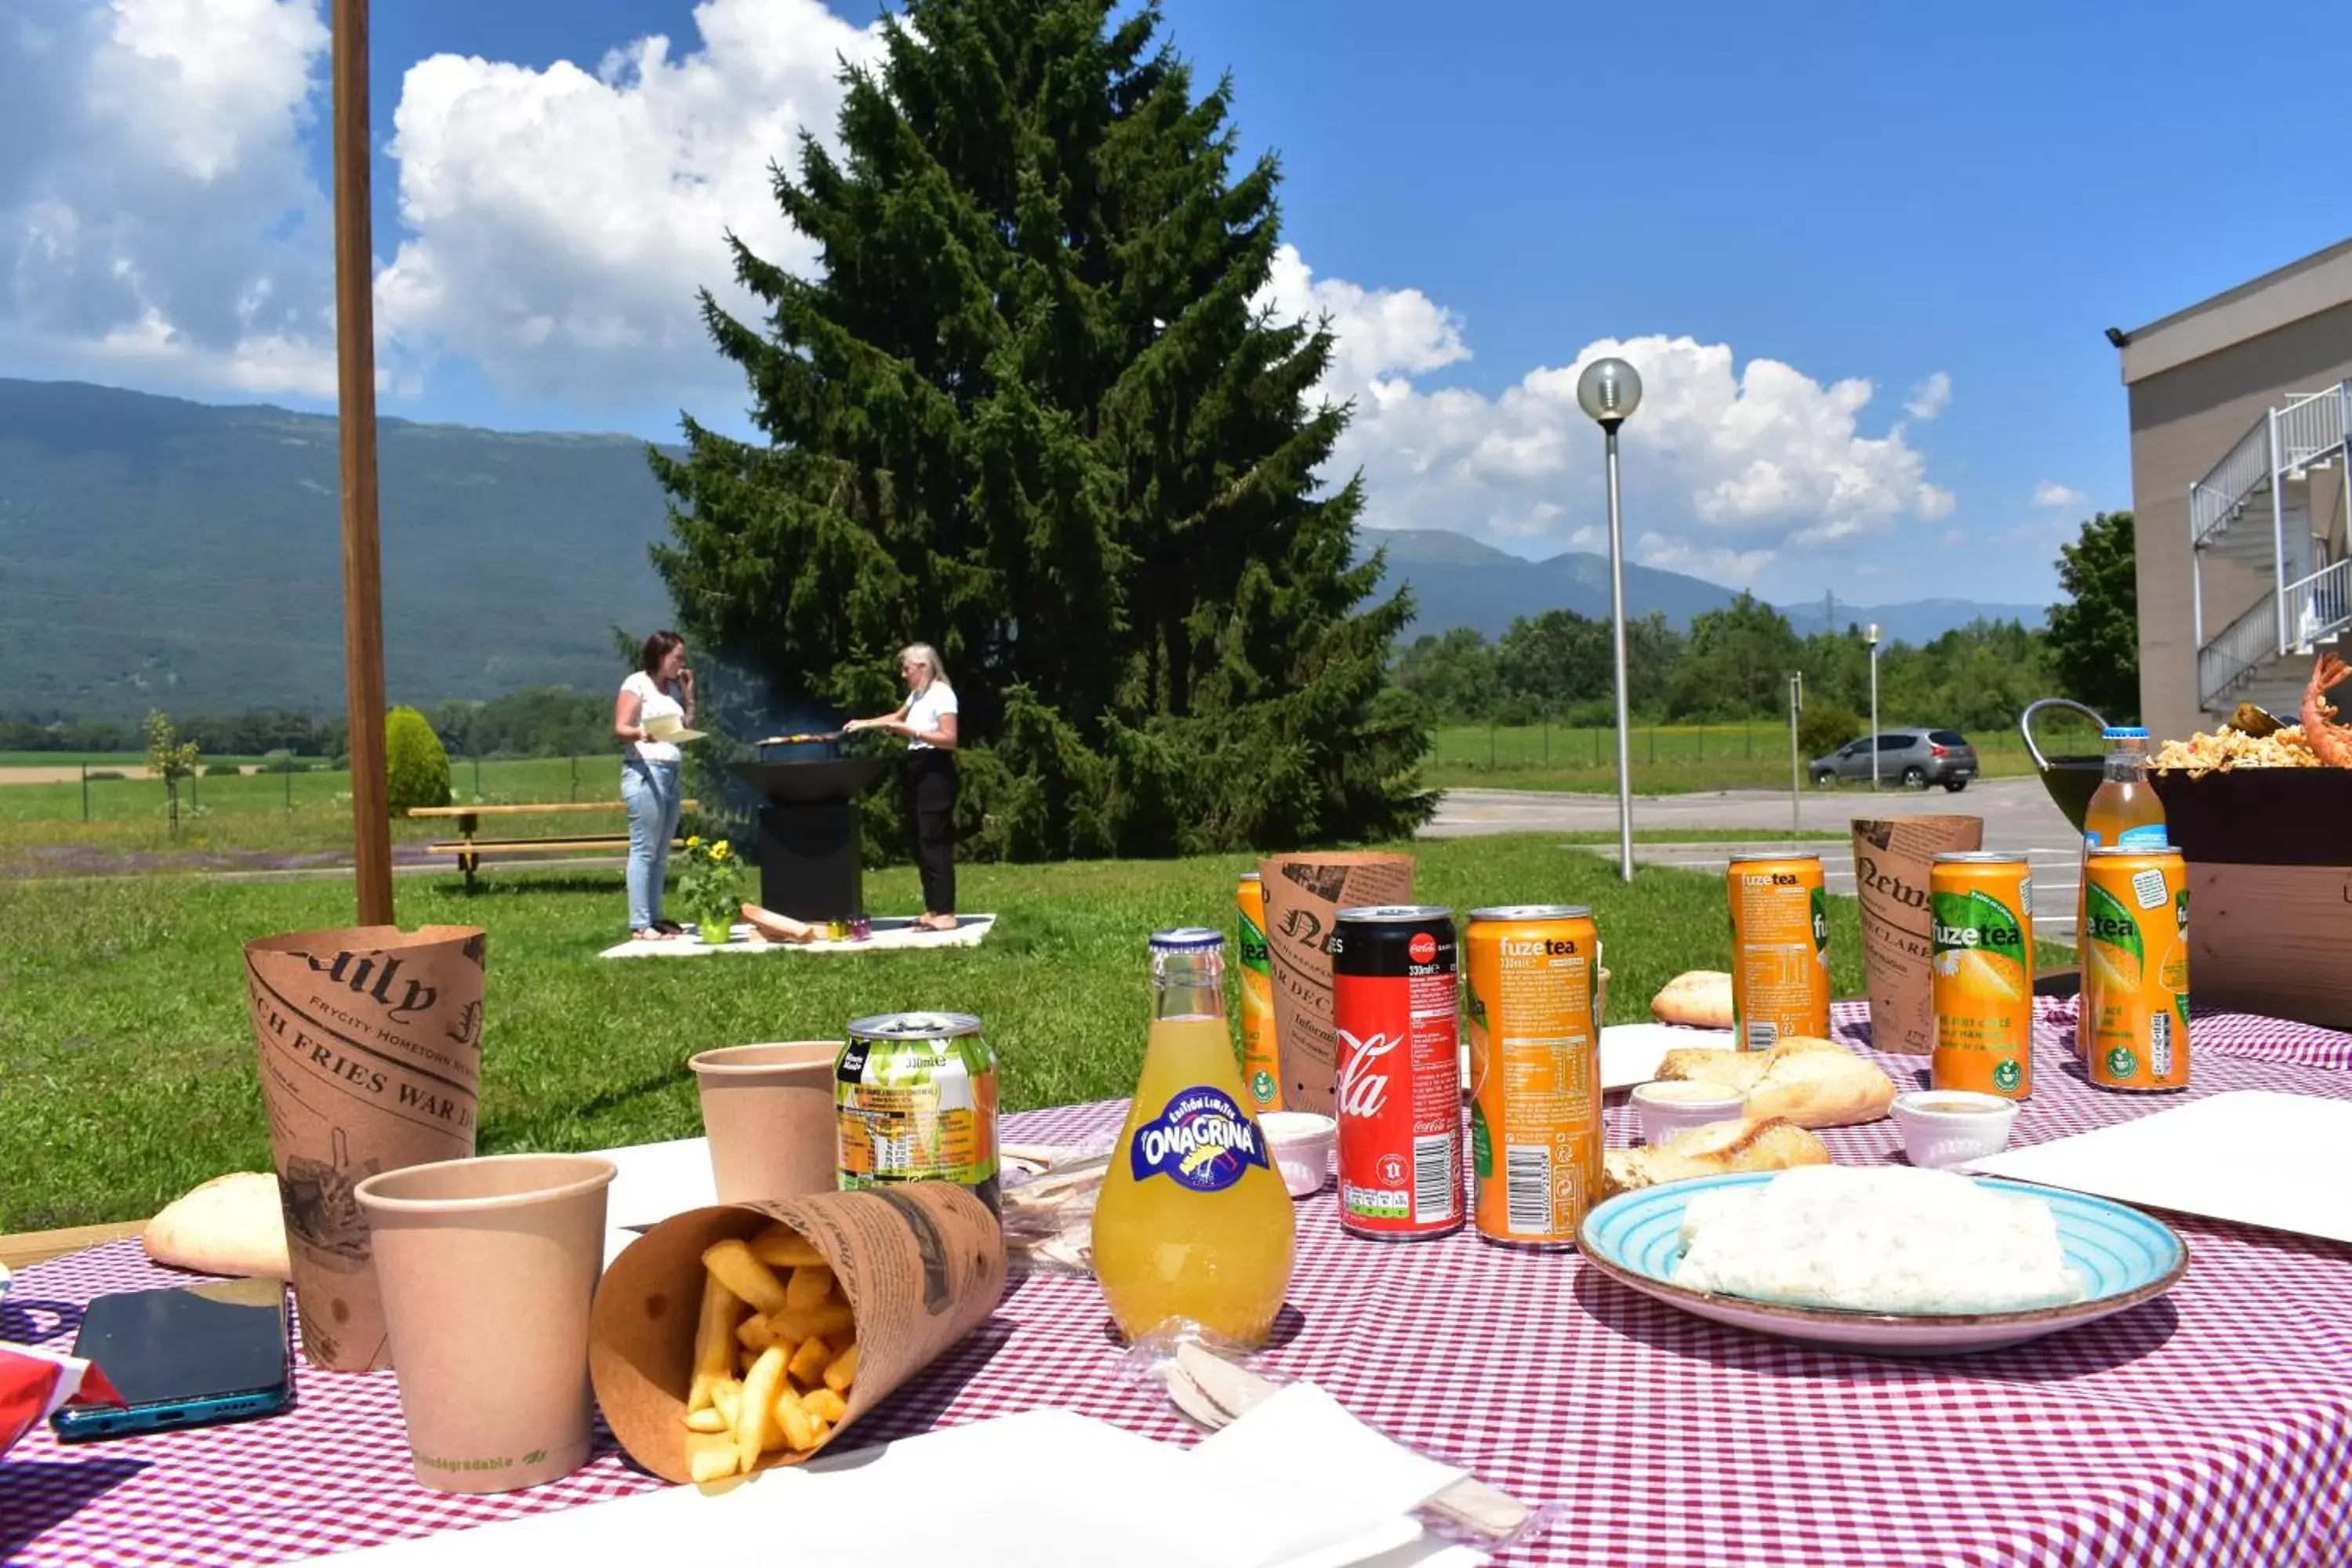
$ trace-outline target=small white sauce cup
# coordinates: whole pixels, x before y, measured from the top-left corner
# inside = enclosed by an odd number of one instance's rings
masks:
[[[1976,1091],[1931,1089],[1901,1094],[1894,1100],[1892,1110],[1903,1137],[1906,1155],[1914,1167],[1939,1168],[1960,1164],[1998,1153],[2007,1147],[2019,1104],[2003,1097]]]
[[[1745,1095],[1724,1086],[1696,1081],[1659,1080],[1636,1086],[1631,1097],[1646,1143],[1656,1144],[1685,1129],[1740,1118],[1744,1114]]]
[[[1329,1179],[1332,1156],[1336,1146],[1336,1122],[1332,1118],[1307,1112],[1276,1111],[1261,1114],[1257,1120],[1287,1192],[1294,1197],[1305,1197],[1320,1191]]]

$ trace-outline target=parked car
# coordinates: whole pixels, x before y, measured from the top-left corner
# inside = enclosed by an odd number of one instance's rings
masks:
[[[1948,729],[1907,728],[1864,737],[1811,762],[1810,769],[1814,785],[1824,788],[1841,782],[1872,779],[1874,754],[1876,760],[1876,775],[1883,784],[1919,789],[1937,784],[1955,794],[1979,773],[1976,752],[1964,735]]]

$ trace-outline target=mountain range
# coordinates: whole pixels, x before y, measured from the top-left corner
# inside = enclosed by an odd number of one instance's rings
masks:
[[[0,712],[126,720],[157,706],[182,715],[268,708],[338,711],[343,703],[337,429],[333,418],[264,405],[220,406],[83,384],[0,379],[0,668],[9,671]],[[616,679],[613,627],[641,633],[671,619],[666,591],[649,564],[648,544],[666,534],[664,500],[635,437],[518,434],[385,418],[378,426],[386,679],[394,701],[480,698],[538,684],[600,690]],[[1367,530],[1363,547],[1387,547],[1386,583],[1410,582],[1419,610],[1411,636],[1465,626],[1496,637],[1517,617],[1557,608],[1605,616],[1611,601],[1606,557],[1571,552],[1532,563],[1449,531]],[[1892,638],[1920,642],[1981,616],[2041,622],[2042,607],[1931,600],[1905,605],[1835,607],[1837,623],[1878,621]],[[1629,564],[1626,593],[1633,615],[1658,609],[1675,624],[1731,601],[1733,591],[1685,574]],[[1785,607],[1801,633],[1822,626],[1822,605]]]

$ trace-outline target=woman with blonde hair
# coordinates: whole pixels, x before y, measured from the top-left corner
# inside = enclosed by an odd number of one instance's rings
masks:
[[[926,930],[955,930],[954,816],[959,785],[954,752],[958,745],[958,700],[937,651],[926,643],[914,643],[902,649],[898,657],[908,696],[893,712],[874,718],[850,721],[844,731],[883,730],[906,736],[909,747],[905,776],[906,805],[926,909],[917,924]]]

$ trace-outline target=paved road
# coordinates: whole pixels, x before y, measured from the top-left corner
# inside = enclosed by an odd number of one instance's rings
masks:
[[[1843,833],[1854,816],[1953,813],[1984,817],[1987,847],[2026,851],[2032,868],[2040,938],[2071,943],[2079,870],[2078,837],[2035,778],[1981,781],[1963,792],[1809,792],[1801,798],[1802,830]],[[1722,831],[1720,842],[1636,844],[1635,862],[1722,871],[1733,847],[1786,843],[1790,822],[1789,795],[1767,791],[1739,791],[1634,798],[1634,830]],[[1486,834],[1615,831],[1617,804],[1612,796],[1540,792],[1450,790],[1424,837],[1459,837]],[[1850,847],[1832,842],[1807,842],[1798,847],[1821,854],[1830,890],[1850,896],[1855,889]],[[1613,859],[1614,844],[1585,847]]]

